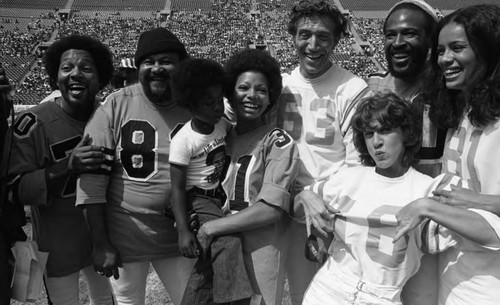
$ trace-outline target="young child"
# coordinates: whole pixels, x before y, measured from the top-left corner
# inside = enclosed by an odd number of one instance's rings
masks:
[[[172,191],[172,208],[177,225],[179,250],[186,258],[199,256],[198,245],[195,235],[191,232],[188,222],[188,211],[195,211],[201,224],[215,218],[225,217],[221,209],[221,199],[217,191],[225,159],[225,137],[231,127],[230,122],[223,117],[224,108],[223,101],[225,74],[223,67],[215,61],[204,59],[190,59],[181,63],[171,76],[171,86],[174,101],[179,105],[187,107],[193,116],[171,139],[169,160],[171,169]],[[211,261],[200,257],[189,280],[182,304],[207,304],[213,292],[213,302],[218,303],[231,302],[249,298],[253,293],[244,264],[240,238],[234,235],[230,235],[217,238],[211,245]]]
[[[303,215],[301,208],[310,209],[318,202],[336,215],[333,229],[335,238],[329,249],[330,257],[314,277],[306,293],[303,304],[343,304],[347,299],[357,304],[401,304],[401,294],[403,286],[418,270],[423,252],[439,252],[454,244],[453,240],[443,240],[435,238],[433,230],[426,231],[426,222],[401,238],[397,238],[398,212],[404,207],[422,198],[431,202],[432,190],[448,188],[451,183],[459,183],[459,178],[451,175],[443,175],[433,178],[417,172],[412,166],[415,161],[415,154],[419,150],[421,125],[413,106],[391,92],[376,94],[363,100],[358,107],[351,122],[354,133],[354,143],[365,166],[345,169],[326,181],[321,197],[309,191],[305,191],[296,197],[294,211],[296,216]],[[313,192],[317,190],[319,182],[309,187]],[[432,205],[440,203],[432,201]]]

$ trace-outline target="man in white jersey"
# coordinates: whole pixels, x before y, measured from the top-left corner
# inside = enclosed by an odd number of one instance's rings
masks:
[[[278,104],[276,117],[271,116],[271,121],[277,120],[277,125],[288,132],[297,144],[301,159],[309,172],[316,181],[325,180],[341,168],[350,165],[357,165],[360,161],[352,143],[352,132],[349,128],[349,122],[356,104],[368,91],[367,84],[360,78],[329,60],[341,37],[347,31],[347,21],[333,4],[324,0],[305,0],[293,5],[287,30],[292,37],[299,60],[299,66],[290,73],[283,75],[283,90]],[[319,265],[305,259],[303,249],[307,235],[305,226],[295,223],[291,227],[289,233],[290,244],[287,253],[287,272],[293,304],[300,304],[305,290]]]
[[[96,111],[85,130],[91,137],[93,146],[103,146],[107,161],[99,171],[79,176],[77,192],[77,205],[83,207],[91,231],[94,248],[94,267],[99,273],[108,277],[115,277],[111,281],[118,304],[144,304],[146,280],[150,265],[154,268],[174,304],[179,304],[195,261],[181,256],[177,249],[177,234],[173,221],[163,214],[170,200],[171,186],[168,158],[171,134],[191,118],[188,111],[173,104],[169,82],[170,73],[178,63],[187,57],[185,47],[174,34],[163,27],[141,33],[134,60],[138,65],[139,83],[124,88],[110,95]]]

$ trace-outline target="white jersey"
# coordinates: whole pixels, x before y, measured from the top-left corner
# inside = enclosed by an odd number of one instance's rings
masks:
[[[500,121],[483,129],[473,127],[466,116],[457,130],[449,130],[446,141],[443,159],[443,170],[461,177],[470,189],[483,194],[500,195],[500,172],[494,165],[500,163]],[[454,305],[476,304],[487,305],[500,304],[500,252],[469,250],[469,251],[453,248],[439,256],[439,265],[441,277],[439,296],[439,304]],[[473,210],[482,215],[496,231],[500,237],[500,218],[480,210]]]
[[[325,282],[330,278],[337,278],[352,286],[353,291],[368,292],[377,295],[381,300],[375,304],[400,304],[400,294],[404,284],[418,271],[423,253],[441,251],[454,244],[452,241],[435,238],[430,234],[429,240],[434,241],[446,242],[428,251],[423,225],[410,232],[407,237],[393,243],[397,221],[395,215],[401,208],[416,199],[432,195],[432,191],[438,188],[449,188],[449,184],[459,184],[459,177],[448,175],[442,175],[434,179],[422,174],[411,168],[401,177],[389,178],[377,174],[374,167],[357,167],[340,171],[326,182],[317,183],[311,187],[313,191],[324,189],[322,196],[333,207],[341,211],[341,215],[336,218],[334,226],[335,238],[329,250],[330,256],[313,281]],[[311,283],[312,289],[306,299],[321,300],[321,304],[344,304],[336,297],[329,298],[317,292],[317,285]],[[330,287],[332,294],[349,291],[338,287]],[[358,296],[354,292],[353,299]],[[318,187],[325,183],[324,188]]]
[[[187,167],[186,180],[186,189],[189,190],[195,186],[206,190],[215,189],[218,185],[224,165],[225,153],[225,138],[232,125],[227,119],[223,118],[214,126],[213,132],[207,135],[194,131],[191,125],[191,120],[184,125],[172,138],[170,149],[169,162],[175,164]]]
[[[352,130],[350,126],[350,121],[357,103],[368,91],[367,84],[360,78],[333,63],[331,68],[321,76],[314,79],[307,79],[302,76],[298,67],[289,74],[283,74],[283,91],[278,102],[277,113],[277,126],[287,131],[297,143],[302,161],[314,179],[319,180],[324,180],[344,166],[360,164],[359,156],[354,147],[352,139]]]

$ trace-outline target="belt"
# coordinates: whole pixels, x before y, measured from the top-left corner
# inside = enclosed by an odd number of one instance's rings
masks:
[[[188,192],[192,194],[200,195],[212,198],[219,198],[219,193],[217,188],[207,190],[194,186],[196,187],[191,188]]]

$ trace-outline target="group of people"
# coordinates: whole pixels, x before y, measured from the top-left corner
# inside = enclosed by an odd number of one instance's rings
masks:
[[[435,10],[422,0],[401,0],[390,9],[383,28],[388,71],[370,76],[366,81],[331,61],[331,55],[347,30],[348,22],[336,6],[325,0],[301,0],[292,7],[287,28],[300,63],[291,73],[281,74],[279,62],[263,50],[248,49],[233,53],[223,65],[211,59],[191,58],[179,37],[162,27],[141,32],[134,57],[138,81],[109,95],[102,104],[95,97],[114,75],[112,53],[102,42],[87,36],[71,35],[54,42],[45,54],[45,70],[61,94],[20,114],[6,133],[2,165],[5,191],[2,197],[2,218],[7,204],[30,205],[33,217],[33,236],[41,251],[49,252],[45,278],[47,294],[53,304],[78,304],[80,271],[87,279],[91,304],[144,304],[148,271],[152,265],[174,304],[281,304],[287,277],[292,304],[495,304],[500,296],[500,244],[499,173],[489,166],[499,147],[500,96],[499,91],[500,6],[479,5],[462,8],[440,19]],[[7,260],[9,245],[20,237],[0,231],[2,265]],[[8,277],[2,272],[1,304],[8,304]]]

